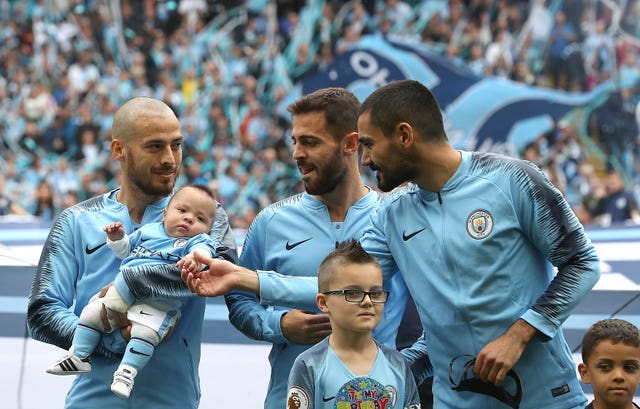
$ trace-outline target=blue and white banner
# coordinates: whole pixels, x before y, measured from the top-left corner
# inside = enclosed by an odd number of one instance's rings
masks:
[[[613,88],[610,83],[603,84],[589,93],[572,93],[527,85],[496,77],[477,77],[467,67],[456,64],[419,43],[390,40],[375,36],[366,36],[352,49],[342,54],[324,71],[302,78],[286,99],[291,102],[303,95],[323,87],[335,86],[350,89],[361,101],[378,87],[397,80],[408,79],[418,80],[431,90],[441,105],[449,138],[453,145],[461,149],[499,152],[514,155],[528,143],[553,128],[554,124],[572,110],[583,106]]]

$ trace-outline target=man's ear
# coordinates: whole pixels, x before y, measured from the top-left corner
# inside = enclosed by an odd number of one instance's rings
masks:
[[[583,383],[587,384],[591,384],[590,377],[587,366],[583,363],[578,364],[578,371],[581,379]]]
[[[124,150],[121,140],[117,139],[113,139],[111,142],[110,147],[112,155],[116,160],[122,160],[124,155],[123,148]]]
[[[316,297],[316,302],[318,307],[322,312],[327,313],[329,312],[329,309],[326,303],[326,295],[319,293]]]
[[[357,132],[351,132],[347,134],[346,134],[343,139],[344,147],[345,152],[350,153],[358,153],[359,145],[359,136]]]
[[[406,148],[413,146],[415,136],[411,125],[406,122],[400,122],[397,127],[397,131],[399,135],[399,140],[402,146]]]

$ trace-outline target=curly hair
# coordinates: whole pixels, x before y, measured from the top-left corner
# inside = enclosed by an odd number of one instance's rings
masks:
[[[602,341],[608,340],[615,344],[621,342],[626,345],[636,347],[640,347],[640,333],[637,327],[626,320],[618,319],[604,319],[593,324],[584,334],[582,342],[582,358],[583,362],[587,362],[594,348]]]

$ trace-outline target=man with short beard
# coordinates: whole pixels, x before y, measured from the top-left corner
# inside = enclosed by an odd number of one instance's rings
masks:
[[[160,221],[174,189],[174,184],[181,165],[183,137],[177,117],[165,103],[152,98],[138,97],[126,102],[116,113],[113,121],[111,151],[113,158],[121,163],[121,186],[102,195],[94,197],[64,210],[54,224],[45,243],[33,283],[28,305],[28,327],[33,338],[69,350],[81,310],[90,302],[93,295],[111,283],[119,269],[120,261],[107,246],[103,226],[121,220],[127,235],[147,223]],[[193,297],[181,306],[181,315],[170,337],[159,344],[147,368],[136,379],[136,386],[128,401],[111,393],[110,384],[130,334],[129,326],[105,335],[91,359],[91,372],[77,377],[66,398],[66,409],[85,408],[106,409],[123,408],[194,408],[199,406],[200,392],[198,371],[202,326],[205,307],[205,298]],[[214,241],[224,243],[216,252],[232,262],[236,260],[235,242],[224,211],[218,203],[211,235]]]
[[[293,276],[315,276],[318,267],[327,254],[334,250],[337,243],[353,238],[359,238],[369,220],[369,215],[378,206],[381,196],[362,182],[358,165],[359,143],[356,125],[359,101],[350,91],[340,88],[325,88],[307,95],[287,107],[293,118],[291,137],[294,145],[293,158],[297,163],[306,191],[271,205],[261,211],[250,226],[242,251],[239,264],[251,270],[270,271]],[[254,295],[236,292],[226,295],[230,322],[248,337],[273,343],[269,359],[271,366],[271,376],[264,407],[268,409],[281,409],[286,403],[287,382],[295,357],[330,334],[329,318],[314,307],[306,311],[275,306],[278,300],[257,299]],[[399,273],[388,283],[391,295],[381,322],[374,332],[374,336],[378,341],[394,347],[397,332],[407,300],[407,289]],[[309,304],[316,304],[314,296],[309,298]]]

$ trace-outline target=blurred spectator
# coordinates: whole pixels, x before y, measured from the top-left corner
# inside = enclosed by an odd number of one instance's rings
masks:
[[[486,50],[485,57],[486,64],[492,69],[495,74],[504,77],[508,76],[513,64],[513,57],[511,53],[511,38],[507,35],[507,31],[504,29],[497,29],[494,37],[494,41],[490,43]]]
[[[619,76],[620,86],[622,89],[635,87],[637,85],[640,78],[640,65],[638,60],[636,48],[632,46],[629,46],[624,49],[622,63],[619,69]]]
[[[100,73],[96,65],[92,61],[92,53],[90,49],[86,48],[81,48],[77,56],[77,61],[71,64],[69,67],[67,75],[69,80],[69,84],[72,95],[82,95],[88,91],[89,87],[100,79]]]
[[[605,185],[605,196],[600,199],[594,215],[594,222],[602,226],[609,226],[613,224],[626,223],[632,223],[636,224],[640,223],[640,213],[635,195],[632,191],[626,189],[622,176],[617,171],[613,170],[607,174]]]
[[[593,112],[596,130],[605,152],[609,157],[608,159],[609,167],[614,163],[624,167],[625,171],[631,171],[634,162],[633,155],[637,148],[638,139],[638,125],[636,121],[636,105],[634,102],[631,89],[625,88],[618,92],[613,92],[603,104]]]
[[[548,70],[553,88],[559,88],[562,79],[564,83],[564,89],[569,91],[571,79],[568,61],[570,55],[573,51],[573,45],[578,39],[577,33],[575,28],[571,22],[567,21],[566,15],[563,10],[559,10],[555,16],[555,21],[550,34],[550,40],[547,60]]]
[[[478,76],[483,76],[486,71],[487,63],[485,59],[483,47],[480,43],[474,43],[471,47],[469,56],[467,64],[474,74]]]
[[[41,82],[36,82],[31,89],[29,95],[24,100],[24,113],[27,118],[37,123],[41,126],[50,123],[56,111],[56,103],[47,85]]]
[[[64,117],[58,113],[55,116],[53,121],[50,126],[46,128],[42,136],[42,146],[45,151],[59,155],[64,154],[69,148],[67,141],[67,132]]]
[[[598,19],[593,28],[588,28],[583,46],[584,61],[587,78],[587,89],[591,89],[594,86],[603,82],[610,77],[615,63],[615,49],[613,39],[606,31],[606,21],[603,19]]]
[[[44,144],[43,136],[37,124],[33,119],[28,119],[25,126],[24,132],[19,142],[19,146],[27,153],[33,156],[37,155],[42,153],[42,147]]]
[[[55,193],[61,197],[64,197],[68,192],[77,190],[80,184],[78,175],[74,169],[70,166],[69,162],[66,158],[62,157],[57,160],[56,167],[51,174],[52,186]]]
[[[40,180],[34,193],[34,197],[29,208],[29,213],[46,221],[53,221],[58,214],[58,207],[55,200],[53,188],[49,182],[45,180]]]
[[[26,215],[29,213],[16,203],[9,197],[5,195],[5,176],[0,173],[0,216],[11,215]]]

